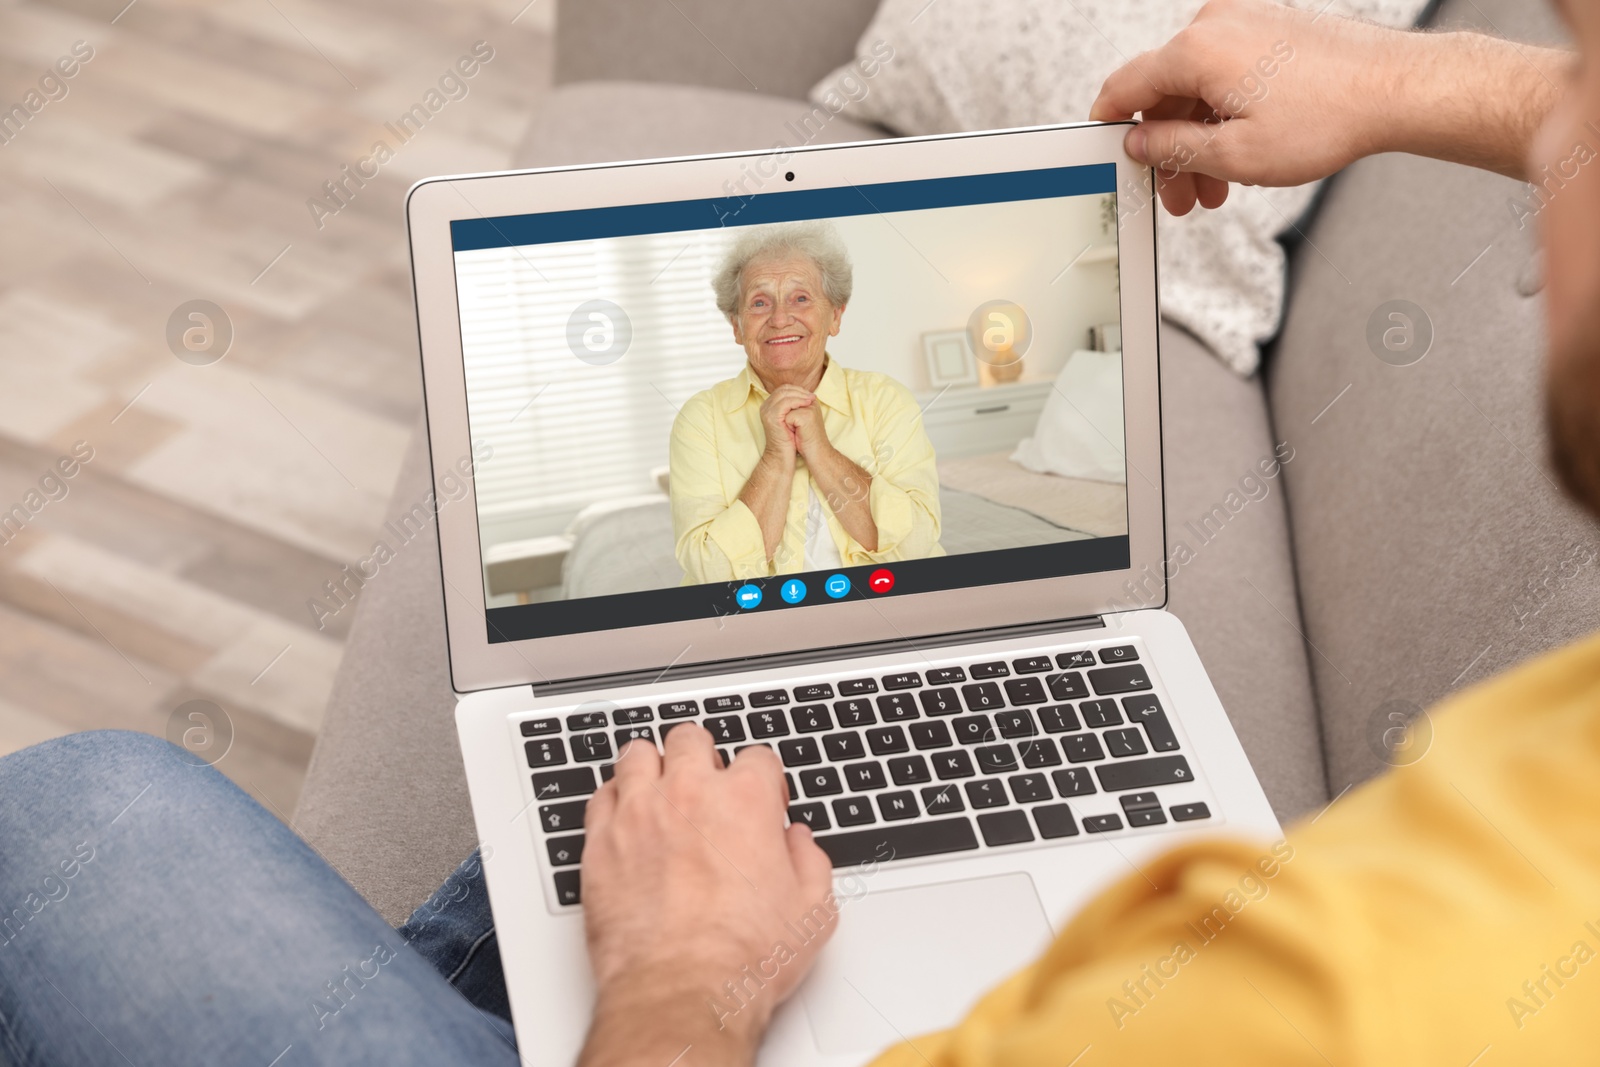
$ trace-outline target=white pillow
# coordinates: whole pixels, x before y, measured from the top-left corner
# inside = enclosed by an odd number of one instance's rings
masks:
[[[1010,459],[1030,471],[1107,482],[1126,483],[1121,353],[1079,350],[1069,356],[1048,397],[1032,437],[1022,440]]]
[[[812,92],[813,101],[836,110],[842,101],[835,88],[866,59],[881,68],[864,93],[843,103],[843,112],[857,121],[878,123],[903,136],[1083,121],[1106,76],[1127,60],[1162,44],[1194,18],[1202,0],[885,0],[858,45],[858,60],[829,75]],[[1226,204],[1215,212],[1198,209],[1181,219],[1158,213],[1159,281],[1162,315],[1192,332],[1240,375],[1252,374],[1259,362],[1258,346],[1277,332],[1285,288],[1285,255],[1275,237],[1288,230],[1312,202],[1315,185],[1283,189],[1235,187]],[[1290,6],[1354,15],[1393,26],[1411,26],[1427,4],[1422,0],[1297,0]],[[883,62],[884,44],[894,49],[892,58]]]

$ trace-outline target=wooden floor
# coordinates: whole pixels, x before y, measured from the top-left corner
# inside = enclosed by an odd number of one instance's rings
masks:
[[[340,570],[368,553],[421,402],[401,200],[411,182],[431,174],[504,167],[549,79],[554,0],[74,0],[0,3],[0,162],[0,755],[69,731],[115,727],[165,734],[193,708],[219,707],[235,738],[217,766],[283,816],[293,810],[352,612],[318,622],[307,605]],[[189,300],[211,300],[232,324],[232,347],[214,363],[220,330],[183,340],[169,344],[169,318]],[[394,151],[376,175],[315,214],[306,202],[369,156],[380,138]],[[481,40],[494,52],[471,79],[440,79]],[[404,144],[386,126],[420,103],[429,121]],[[48,76],[76,44],[81,60],[67,79]],[[91,458],[62,479],[57,467],[75,448]]]

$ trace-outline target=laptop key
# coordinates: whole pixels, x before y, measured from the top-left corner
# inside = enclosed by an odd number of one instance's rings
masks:
[[[564,770],[532,774],[532,785],[537,798],[544,799],[579,796],[586,796],[593,793],[597,787],[594,772],[590,767],[575,767]]]
[[[1177,750],[1179,742],[1157,697],[1153,693],[1122,698],[1122,705],[1130,722],[1137,722],[1143,725],[1152,750],[1156,752],[1167,752]]]
[[[1138,827],[1165,824],[1167,820],[1163,812],[1159,809],[1147,811],[1129,812],[1125,814],[1130,827]]]
[[[1139,731],[1136,727],[1107,731],[1104,736],[1105,746],[1113,757],[1120,758],[1147,754],[1148,750]]]
[[[1143,810],[1159,809],[1161,805],[1160,800],[1154,792],[1141,792],[1126,794],[1118,799],[1124,810],[1129,812]]]
[[[605,712],[588,712],[569,715],[566,720],[568,731],[579,731],[603,729],[607,726],[607,717]]]
[[[931,816],[960,813],[966,808],[960,791],[953,782],[947,785],[927,787],[921,790],[922,801],[927,814]]]
[[[632,740],[650,741],[653,745],[655,739],[653,728],[648,725],[638,725],[615,730],[614,737],[618,752]]]
[[[1130,662],[1139,659],[1136,648],[1131,645],[1121,645],[1099,649],[1100,662],[1108,664]]]
[[[574,736],[571,740],[573,759],[582,762],[590,762],[614,758],[610,738],[603,732],[594,732]]]
[[[616,725],[630,725],[653,721],[654,715],[650,707],[635,707],[633,708],[618,709],[612,712],[612,722]]]
[[[1170,809],[1173,821],[1178,822],[1205,819],[1210,817],[1208,805],[1202,802],[1176,805]]]
[[[679,719],[698,715],[700,710],[696,700],[681,701],[665,703],[658,706],[658,713],[662,719]]]
[[[778,749],[783,764],[787,767],[807,766],[822,763],[822,755],[815,738],[803,737],[779,742]]]
[[[947,724],[941,721],[925,721],[912,724],[910,728],[910,735],[913,745],[920,751],[950,747],[953,743]]]
[[[1005,791],[1003,783],[996,779],[980,779],[965,783],[965,789],[969,802],[974,809],[1003,806],[1009,803],[1009,799]]]
[[[560,719],[554,717],[538,719],[525,720],[520,723],[520,731],[523,737],[529,737],[561,733]]]
[[[1000,709],[1005,706],[999,686],[992,682],[966,684],[961,690],[967,711],[980,711]]]
[[[1032,803],[1054,798],[1048,781],[1044,774],[1023,774],[1011,777],[1008,781],[1013,796],[1018,803]]]
[[[827,708],[819,703],[794,707],[789,714],[798,733],[812,733],[833,729],[833,720]]]
[[[976,744],[995,741],[996,735],[991,721],[987,715],[971,715],[957,718],[951,721],[956,739],[963,744]]]
[[[966,681],[967,677],[963,669],[959,667],[934,669],[926,672],[926,683],[931,686],[950,685]]]
[[[911,693],[899,692],[879,696],[876,701],[879,714],[883,722],[894,722],[917,718],[919,714],[916,701]]]
[[[1006,664],[1002,661],[974,664],[970,669],[971,677],[975,679],[995,678],[1008,676],[1010,672]]]
[[[579,870],[563,870],[555,873],[554,881],[558,902],[564,906],[572,906],[581,903],[580,874]]]
[[[977,816],[978,824],[986,842],[990,847],[1024,843],[1035,840],[1026,812],[1019,810],[1005,812],[988,813]]]
[[[1105,814],[1107,815],[1087,816],[1083,819],[1083,828],[1090,833],[1108,832],[1122,829],[1122,821],[1116,814]]]
[[[1111,695],[1152,689],[1153,685],[1145,668],[1141,663],[1132,665],[1103,668],[1087,672],[1090,683],[1098,695]]]
[[[794,700],[802,702],[832,699],[834,695],[833,687],[826,683],[797,686],[794,690]]]
[[[836,768],[825,766],[800,772],[798,776],[806,797],[815,797],[835,795],[843,792],[844,788]]]
[[[1012,665],[1013,669],[1019,674],[1045,673],[1053,669],[1053,664],[1049,656],[1036,656],[1013,660]]]
[[[806,823],[813,831],[830,830],[832,825],[828,815],[826,805],[819,803],[792,804],[788,809],[788,815],[791,823]]]
[[[865,699],[853,699],[836,702],[834,708],[840,727],[857,727],[871,725],[877,721],[870,702]]]
[[[887,764],[890,776],[894,784],[903,786],[931,782],[932,775],[925,758],[919,754],[888,759]]]
[[[883,767],[875,762],[869,761],[845,765],[842,769],[845,782],[852,791],[861,792],[887,788],[888,784]]]
[[[580,864],[585,838],[583,834],[572,836],[546,839],[547,855],[552,866],[572,866]]]
[[[587,804],[587,800],[578,800],[556,804],[541,805],[538,811],[541,828],[548,833],[558,833],[582,828]]]
[[[1059,766],[1062,761],[1061,753],[1052,740],[1044,738],[1023,741],[1018,744],[1019,754],[1024,767],[1031,769]]]
[[[741,721],[737,715],[730,715],[717,718],[707,718],[702,725],[711,733],[714,740],[717,744],[728,744],[746,740],[746,735]]]
[[[878,692],[877,682],[871,678],[858,679],[843,681],[838,684],[838,690],[841,696],[854,696]]]
[[[823,748],[829,759],[838,762],[864,758],[866,754],[860,735],[855,733],[838,733],[822,737]]]
[[[1009,703],[1013,706],[1025,706],[1045,704],[1051,699],[1046,693],[1043,685],[1038,677],[1024,677],[1007,680],[1003,683]]]
[[[1086,726],[1099,728],[1120,725],[1123,721],[1122,716],[1114,700],[1105,699],[1083,701],[1079,706],[1079,711]]]
[[[953,750],[935,754],[932,759],[936,776],[942,781],[972,777],[976,773],[969,757],[965,750]]]
[[[897,690],[915,689],[921,687],[923,681],[917,672],[902,672],[884,677],[882,681],[884,689],[892,691]]]
[[[1063,797],[1069,797],[1093,794],[1097,791],[1092,777],[1087,768],[1070,767],[1051,772],[1051,777],[1059,794]]]
[[[1064,701],[1084,699],[1090,696],[1081,674],[1077,671],[1047,676],[1045,680],[1051,694],[1056,701]]]
[[[840,827],[845,827],[869,824],[876,821],[870,799],[863,797],[847,797],[837,799],[832,802],[835,819]]]
[[[995,724],[1000,736],[1009,739],[1033,737],[1037,733],[1031,713],[1026,708],[996,713]]]
[[[916,817],[920,812],[915,797],[910,790],[882,794],[877,797],[877,803],[880,814],[884,821],[899,821]]]
[[[1038,806],[1031,810],[1041,838],[1050,839],[1077,835],[1079,831],[1068,805],[1064,804]]]
[[[744,699],[737,695],[722,696],[707,698],[705,702],[705,710],[709,713],[722,713],[741,710],[745,707]]]
[[[1098,766],[1095,770],[1102,788],[1108,792],[1118,792],[1135,789],[1144,789],[1160,785],[1194,781],[1194,775],[1185,758],[1179,754],[1140,760],[1134,760]]]
[[[773,707],[789,703],[789,696],[786,689],[774,689],[751,692],[749,696],[749,704],[753,708]]]
[[[1081,728],[1079,720],[1072,706],[1068,704],[1061,704],[1048,706],[1037,709],[1039,720],[1045,732],[1052,734],[1077,731]]]
[[[885,756],[908,752],[909,746],[903,727],[897,726],[889,726],[867,730],[866,737],[868,745],[875,756]]]
[[[599,768],[602,783],[610,781],[614,777],[615,767],[615,763],[602,763]]]
[[[1091,733],[1065,735],[1061,740],[1063,749],[1068,762],[1081,763],[1106,759],[1098,737]]]
[[[530,767],[535,768],[560,765],[567,762],[565,747],[561,737],[529,740],[525,745],[526,758]]]
[[[766,711],[753,711],[747,714],[746,718],[752,738],[763,739],[785,736],[789,733],[788,723],[782,710],[770,710]]]
[[[799,797],[798,789],[794,778],[792,774],[786,771],[784,775],[788,800],[792,802],[796,801]]]
[[[835,868],[856,866],[865,862],[913,858],[976,849],[978,841],[970,821],[965,815],[952,818],[891,824],[853,833],[820,835],[814,839],[828,854]]]
[[[1009,742],[996,745],[980,746],[974,750],[975,761],[979,769],[985,774],[1003,773],[1020,769],[1016,754]]]
[[[1088,668],[1097,666],[1093,652],[1088,650],[1079,650],[1058,654],[1056,662],[1057,667],[1063,670],[1068,670],[1076,668]]]
[[[962,709],[954,689],[950,687],[920,691],[918,698],[927,716],[949,715],[959,713]]]

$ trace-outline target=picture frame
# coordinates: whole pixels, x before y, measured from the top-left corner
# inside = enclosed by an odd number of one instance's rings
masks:
[[[979,384],[979,371],[978,362],[970,347],[965,329],[924,332],[921,338],[930,387],[937,389],[958,386]]]

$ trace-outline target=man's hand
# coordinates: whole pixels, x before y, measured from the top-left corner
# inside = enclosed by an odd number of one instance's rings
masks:
[[[1386,101],[1385,83],[1405,76],[1395,63],[1396,39],[1406,35],[1374,25],[1287,7],[1267,0],[1212,0],[1168,43],[1131,61],[1108,77],[1089,115],[1097,121],[1123,121],[1143,112],[1145,121],[1129,133],[1126,144],[1129,155],[1156,168],[1163,202],[1174,215],[1186,214],[1197,202],[1212,209],[1226,200],[1229,182],[1276,186],[1303,184],[1330,175],[1374,148],[1368,113]]]
[[[1211,0],[1188,26],[1165,45],[1135,59],[1109,76],[1089,114],[1096,121],[1124,121],[1141,112],[1145,120],[1126,137],[1128,155],[1155,168],[1161,199],[1172,214],[1185,215],[1197,202],[1212,209],[1226,200],[1229,182],[1284,187],[1324,178],[1365,155],[1389,151],[1409,152],[1486,168],[1521,178],[1531,136],[1552,106],[1570,56],[1562,52],[1519,45],[1473,33],[1420,34],[1288,7],[1265,0]]]
[[[766,438],[765,450],[779,458],[792,459],[799,450],[799,439],[792,422],[793,413],[798,409],[815,405],[815,394],[797,386],[788,384],[779,386],[771,392],[761,406],[759,412]]]
[[[795,989],[836,924],[830,861],[802,823],[784,827],[788,796],[780,763],[770,747],[748,747],[724,770],[709,733],[693,723],[675,727],[667,737],[663,758],[649,742],[633,742],[623,752],[613,776],[587,804],[582,878],[586,931],[597,991],[596,1011],[581,1065],[670,1063],[690,1046],[685,1064],[749,1064],[775,1007]]]

